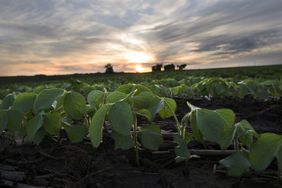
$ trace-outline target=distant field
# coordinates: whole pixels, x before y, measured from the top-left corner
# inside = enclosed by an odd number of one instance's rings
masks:
[[[242,67],[226,68],[206,69],[189,70],[168,72],[151,73],[153,72],[147,73],[117,73],[106,75],[108,74],[100,73],[79,74],[63,75],[52,75],[48,76],[44,75],[26,76],[18,76],[4,77],[0,77],[0,84],[22,83],[25,82],[44,82],[65,80],[74,79],[80,79],[84,81],[90,82],[95,81],[102,82],[106,79],[128,79],[135,82],[146,79],[158,79],[168,77],[175,77],[196,76],[215,77],[213,76],[224,77],[232,77],[239,78],[250,77],[254,78],[258,77],[263,78],[281,78],[282,72],[282,65],[271,65],[269,66]]]

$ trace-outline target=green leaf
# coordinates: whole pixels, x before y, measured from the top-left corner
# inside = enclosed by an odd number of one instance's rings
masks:
[[[36,133],[34,137],[33,142],[34,143],[37,145],[39,145],[43,140],[46,134],[45,130],[43,130],[45,129],[41,127]]]
[[[125,102],[117,102],[119,103],[115,103],[111,108],[109,112],[109,117],[108,117],[110,124],[111,122],[112,129],[118,133],[126,136],[130,135],[130,131],[133,124],[133,116],[131,108],[129,104]]]
[[[12,109],[7,112],[8,117],[8,121],[7,128],[9,131],[16,131],[20,129],[22,124],[23,118],[24,117],[22,112],[16,111],[18,110],[12,110]]]
[[[112,131],[111,136],[114,139],[115,143],[115,149],[122,149],[127,150],[133,147],[134,145],[132,140],[131,135],[123,135],[118,133],[114,131]]]
[[[251,149],[249,156],[249,158],[253,168],[257,171],[261,171],[267,168],[277,154],[282,144],[282,136],[272,133],[263,133],[265,134],[261,134],[257,141],[254,144]]]
[[[154,104],[159,101],[158,97],[154,94],[153,93],[148,91],[143,91],[145,92],[140,92],[139,94],[134,96],[133,99],[133,103],[135,108],[140,109],[150,109],[151,106],[152,108],[152,104]]]
[[[220,160],[220,164],[221,164],[227,168],[228,170],[228,174],[229,176],[233,176],[237,177],[242,175],[244,172],[248,170],[251,165],[249,161],[244,157],[242,153],[235,153],[229,156],[224,159]]]
[[[222,149],[226,149],[231,145],[233,140],[234,140],[234,132],[235,128],[234,126],[230,127],[229,126],[225,126],[225,127],[222,137],[218,142],[221,148]]]
[[[10,106],[12,106],[15,100],[15,95],[13,94],[8,94],[3,100],[1,106],[2,109],[9,109]]]
[[[0,134],[6,129],[8,121],[8,117],[7,112],[8,111],[0,110]]]
[[[64,99],[64,95],[57,97],[56,101],[52,104],[56,104],[54,110],[56,110],[62,107],[63,107]]]
[[[69,140],[74,143],[78,143],[82,141],[83,139],[87,134],[87,128],[83,125],[75,125],[71,126],[66,126],[64,127],[67,133]]]
[[[86,102],[83,96],[80,94],[76,92],[70,92],[66,94],[64,98],[64,108],[69,117],[70,117],[73,119],[77,120],[81,119],[86,111]]]
[[[196,141],[201,142],[203,141],[203,136],[200,130],[197,125],[196,112],[197,111],[191,111],[190,118],[191,125],[192,129],[193,135]]]
[[[163,98],[164,104],[163,108],[159,111],[159,114],[162,119],[165,119],[173,116],[176,111],[176,103],[174,99],[168,98]]]
[[[23,112],[27,112],[33,109],[34,101],[36,97],[36,94],[34,93],[22,93],[18,95],[17,95],[13,105],[12,108],[19,111]]]
[[[228,109],[218,109],[214,111],[224,120],[225,124],[224,125],[224,132],[222,136],[222,138],[219,143],[220,143],[222,149],[225,149],[229,147],[232,142],[232,141],[234,138],[234,133],[235,127],[234,125],[236,116],[234,112],[232,110]]]
[[[110,107],[109,105],[102,105],[100,109],[97,110],[92,119],[89,129],[90,138],[93,146],[96,148],[99,146],[102,141],[103,131],[103,127],[106,116],[108,111]]]
[[[99,108],[100,104],[104,103],[103,102],[104,94],[105,93],[99,90],[94,90],[90,92],[87,97],[87,101],[96,111]]]
[[[58,135],[61,128],[61,117],[60,113],[56,112],[51,112],[47,114],[44,117],[43,126],[45,131],[51,135]]]
[[[142,145],[146,148],[152,150],[158,150],[159,146],[162,144],[163,140],[161,133],[161,129],[157,126],[153,124],[149,124],[151,125],[146,125],[142,127],[140,135]]]
[[[192,124],[192,129],[194,125],[194,130],[199,129],[201,133],[204,137],[210,141],[218,143],[222,149],[225,149],[231,144],[233,137],[234,126],[230,126],[232,125],[228,123],[232,122],[231,121],[224,118],[227,113],[226,114],[220,112],[221,111],[215,111],[204,109],[197,109],[196,111],[195,109],[195,114],[191,122]]]
[[[27,122],[26,126],[25,129],[26,127],[27,138],[32,141],[33,141],[34,138],[38,130],[42,127],[43,123],[43,119],[42,115],[39,114],[37,115]]]
[[[142,85],[138,84],[124,84],[126,85],[122,85],[118,87],[116,91],[117,91],[128,94],[135,90],[136,90],[136,93],[135,94],[137,95],[142,92],[147,91],[151,91],[150,89]]]
[[[249,147],[253,144],[253,137],[259,135],[256,132],[247,120],[243,120],[238,123],[235,124],[236,130],[235,136],[239,139],[239,141]]]
[[[152,118],[153,119],[160,111],[164,106],[164,100],[159,99],[154,103],[152,104],[148,110],[151,112]]]
[[[174,140],[176,144],[177,142],[177,146],[175,148],[175,154],[178,155],[176,156],[181,158],[184,159],[189,159],[191,155],[190,151],[189,151],[185,142],[180,136],[181,135],[174,135]]]
[[[235,121],[235,114],[232,110],[228,109],[218,109],[214,111],[226,122],[226,125],[230,127],[234,125]]]
[[[223,134],[224,128],[224,120],[215,112],[210,110],[204,109],[200,109],[196,110],[196,122],[197,126],[205,138],[206,137],[208,140],[212,141],[217,142],[221,140]]]
[[[106,99],[106,103],[115,103],[124,99],[127,97],[127,94],[117,91],[116,91],[109,93],[109,94]]]
[[[44,110],[50,109],[55,102],[57,98],[63,95],[64,94],[64,90],[62,89],[54,88],[52,89],[45,89],[41,91],[35,100],[34,107],[34,111],[37,112]]]
[[[145,109],[142,109],[138,111],[137,114],[146,118],[147,120],[152,121],[152,117],[153,119],[151,112],[149,110]]]
[[[193,105],[187,101],[187,104],[191,111],[192,112],[198,109],[201,109]]]

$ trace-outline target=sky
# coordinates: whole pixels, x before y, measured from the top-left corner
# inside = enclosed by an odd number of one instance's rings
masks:
[[[47,74],[48,75],[59,74],[104,72],[104,66],[108,63],[112,64],[115,71],[134,72],[143,72],[151,70],[151,66],[157,63],[169,64],[167,63],[181,64],[186,63],[188,69],[278,64],[282,64],[282,0],[134,0],[0,0],[0,76]]]

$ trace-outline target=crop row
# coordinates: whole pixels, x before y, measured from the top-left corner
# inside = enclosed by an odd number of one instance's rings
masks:
[[[168,78],[149,80],[145,78],[140,79],[136,82],[150,88],[152,92],[159,96],[166,97],[200,98],[204,97],[213,98],[225,97],[242,98],[250,96],[258,100],[280,99],[282,95],[282,82],[279,78],[270,80],[262,79],[254,79],[248,78],[241,80],[236,80],[232,78],[210,77],[179,77],[182,79],[177,79],[168,77]],[[60,83],[52,82],[54,83],[35,85],[14,85],[14,87],[9,86],[9,88],[2,88],[0,94],[3,97],[9,93],[16,91],[17,92],[33,92],[38,93],[42,90],[48,88],[61,88],[68,90],[76,91],[86,96],[91,90],[104,90],[105,87],[109,91],[115,91],[121,84],[130,82],[128,81],[130,80],[118,79],[114,81],[109,81],[89,83],[78,80],[71,80],[67,82]]]
[[[163,142],[162,130],[154,122],[156,115],[163,119],[174,117],[177,132],[172,139],[176,145],[175,150],[176,161],[187,161],[192,157],[190,149],[186,146],[192,141],[196,141],[203,144],[207,141],[218,144],[222,150],[233,148],[236,152],[218,162],[225,167],[230,176],[240,176],[252,169],[256,171],[262,171],[266,169],[273,160],[277,161],[279,174],[281,179],[282,165],[282,136],[272,133],[268,133],[258,134],[246,119],[235,123],[235,113],[230,109],[223,109],[211,110],[197,107],[187,102],[187,109],[189,106],[190,111],[180,119],[175,114],[177,106],[173,98],[161,97],[144,85],[136,84],[128,84],[119,86],[116,90],[110,92],[106,91],[94,90],[88,93],[86,97],[75,91],[67,91],[63,89],[54,88],[41,90],[39,93],[31,92],[23,92],[16,95],[13,93],[6,96],[0,105],[0,133],[13,135],[15,139],[21,138],[32,142],[38,145],[46,137],[51,137],[58,136],[61,131],[66,131],[68,138],[71,142],[82,142],[84,138],[89,138],[94,148],[99,147],[103,140],[103,131],[106,124],[110,127],[107,131],[109,131],[113,140],[115,141],[115,148],[118,148],[127,150],[133,148],[136,155],[136,163],[139,164],[139,151],[144,148],[152,151],[157,150]],[[147,124],[143,126],[138,125],[137,117],[142,117],[146,119]],[[191,127],[192,132],[187,132],[187,127]]]

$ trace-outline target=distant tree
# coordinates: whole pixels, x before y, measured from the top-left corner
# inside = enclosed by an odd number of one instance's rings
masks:
[[[109,74],[114,73],[113,66],[111,64],[107,64],[106,66],[105,64],[105,70],[106,68],[105,73]]]
[[[152,67],[152,72],[160,72],[163,66],[162,64],[157,64],[153,66]]]
[[[180,64],[182,65],[177,65],[179,71],[181,71],[188,65],[186,64]]]
[[[164,70],[167,71],[174,71],[175,69],[175,65],[173,64],[168,64],[164,66]]]

